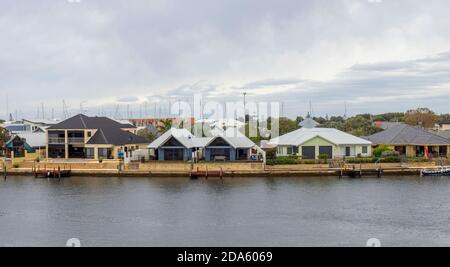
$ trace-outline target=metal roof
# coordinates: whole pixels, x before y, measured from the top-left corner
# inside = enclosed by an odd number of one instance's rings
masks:
[[[235,148],[251,148],[256,146],[251,140],[241,133],[235,128],[229,128],[226,130],[215,128],[210,131],[210,137],[196,137],[192,134],[186,129],[180,129],[172,128],[162,135],[149,145],[149,148],[157,149],[165,144],[170,138],[174,138],[181,143],[184,147],[188,148],[192,148],[196,147],[199,148],[208,146],[211,143],[217,138],[220,137],[224,139],[228,143]]]
[[[375,144],[404,145],[450,145],[450,140],[438,135],[439,134],[432,133],[420,128],[415,127],[403,124],[391,127],[381,132],[367,137],[367,139],[371,141]]]
[[[333,128],[302,128],[287,134],[271,139],[268,144],[271,145],[286,145],[299,146],[308,141],[316,137],[322,138],[336,145],[369,145],[373,144],[369,141],[352,135]]]

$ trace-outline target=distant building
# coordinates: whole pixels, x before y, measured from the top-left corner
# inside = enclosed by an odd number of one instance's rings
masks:
[[[383,131],[367,137],[368,140],[372,142],[375,146],[382,145],[386,145],[403,155],[410,157],[421,157],[425,156],[425,149],[426,147],[430,154],[435,156],[450,157],[450,139],[445,138],[435,133],[416,127],[403,124],[391,127]]]
[[[137,130],[135,126],[128,123],[124,124],[105,117],[90,117],[80,114],[47,128],[47,141],[46,148],[47,158],[78,159],[118,159],[123,157],[124,153],[131,153],[135,150],[147,148],[148,143],[144,138],[135,134]]]
[[[307,118],[301,125],[304,127],[276,138],[271,139],[267,145],[277,148],[276,156],[286,156],[295,155],[300,156],[304,159],[318,159],[320,155],[327,155],[328,158],[354,157],[361,156],[371,156],[372,152],[371,148],[372,142],[332,128],[316,128],[317,122],[314,122],[311,118]]]
[[[169,120],[175,125],[185,123],[190,123],[192,126],[195,122],[195,118],[139,118],[137,119],[128,119],[129,122],[135,126],[140,127],[155,126],[155,127],[159,125],[164,121]]]
[[[438,130],[441,131],[450,131],[450,119],[445,119],[447,120],[444,120],[439,123],[438,124]]]

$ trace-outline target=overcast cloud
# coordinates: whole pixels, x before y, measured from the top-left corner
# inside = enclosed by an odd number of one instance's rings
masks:
[[[449,113],[450,85],[450,2],[446,0],[385,0],[381,1],[359,0],[271,0],[189,0],[167,1],[157,0],[82,0],[78,3],[65,0],[0,0],[0,115],[6,117],[6,94],[9,99],[9,111],[23,117],[36,117],[42,102],[48,117],[53,109],[56,117],[61,115],[63,98],[74,114],[81,105],[92,114],[117,112],[117,104],[122,115],[127,107],[133,115],[142,115],[145,101],[148,110],[155,110],[153,105],[181,99],[191,101],[194,93],[202,93],[204,97],[218,101],[241,100],[244,89],[248,94],[248,99],[258,101],[282,101],[285,116],[305,115],[312,100],[315,115],[335,114],[342,115],[347,102],[348,113],[400,111],[420,106],[427,106],[441,113]]]

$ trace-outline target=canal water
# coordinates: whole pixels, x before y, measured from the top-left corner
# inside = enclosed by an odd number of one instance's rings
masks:
[[[450,178],[395,177],[354,179],[320,178],[245,178],[198,180],[193,181],[181,178],[71,178],[60,181],[37,180],[29,177],[12,177],[0,182],[0,246],[64,246],[69,238],[78,238],[83,246],[365,246],[368,239],[378,238],[384,246],[450,246]]]

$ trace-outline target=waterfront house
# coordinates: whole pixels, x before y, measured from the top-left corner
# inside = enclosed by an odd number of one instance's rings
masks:
[[[371,142],[367,140],[360,138],[333,128],[315,128],[317,124],[309,121],[313,119],[307,118],[307,122],[302,123],[302,128],[278,137],[271,139],[268,144],[277,148],[276,155],[279,156],[289,156],[294,155],[302,157],[302,159],[318,159],[320,155],[325,155],[330,159],[336,158],[364,156],[372,156]]]
[[[222,128],[216,127],[211,132],[212,137],[210,137],[207,143],[204,148],[204,157],[206,161],[225,160],[233,161],[238,160],[250,160],[251,155],[256,153],[257,145],[239,131],[239,129],[234,127],[226,128],[224,131]]]
[[[187,161],[195,158],[200,159],[202,158],[207,161],[221,160],[225,161],[248,160],[259,152],[262,153],[252,141],[242,134],[235,128],[230,128],[223,130],[219,128],[215,128],[208,133],[208,137],[197,137],[185,129],[179,129],[173,128],[162,135],[149,145],[149,149],[153,151],[150,153],[155,155],[155,159],[162,161]]]
[[[151,143],[148,147],[152,151],[151,154],[153,154],[156,160],[165,161],[165,160],[176,161],[186,161],[192,159],[192,152],[196,150],[196,146],[198,146],[193,139],[197,139],[186,129],[181,129],[171,128]]]
[[[365,137],[375,145],[373,146],[385,145],[390,147],[402,155],[409,157],[421,157],[425,156],[425,146],[431,155],[435,156],[450,157],[450,139],[447,139],[437,134],[421,128],[411,126],[404,124],[400,124],[389,128],[383,131],[367,137]]]
[[[83,114],[79,114],[47,128],[47,141],[46,150],[47,158],[78,159],[119,159],[126,155],[132,154],[133,150],[146,149],[148,142],[142,137],[135,134],[137,130],[135,126],[128,123],[121,123],[106,117],[89,117]]]

